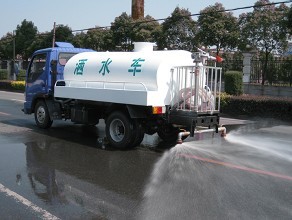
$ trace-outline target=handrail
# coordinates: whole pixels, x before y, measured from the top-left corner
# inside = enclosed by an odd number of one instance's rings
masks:
[[[145,84],[141,82],[123,82],[113,81],[109,82],[105,81],[86,81],[68,80],[58,80],[55,85],[60,81],[65,81],[63,82],[68,83],[68,87],[71,87],[71,84],[75,82],[81,83],[85,83],[85,88],[93,88],[93,87],[88,85],[90,82],[91,84],[98,83],[102,83],[102,88],[98,88],[101,89],[106,89],[106,84],[118,84],[122,85],[123,89],[117,88],[113,88],[111,89],[118,90],[126,90],[126,86],[127,84],[138,85],[142,85],[144,89],[140,91],[149,91],[148,90]],[[141,90],[137,90],[139,91]]]

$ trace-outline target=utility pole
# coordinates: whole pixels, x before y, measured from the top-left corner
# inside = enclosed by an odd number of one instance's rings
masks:
[[[55,45],[55,36],[56,26],[56,22],[54,22],[53,33],[52,47],[53,49]]]
[[[132,18],[135,20],[142,18],[144,18],[144,0],[132,0]]]
[[[12,68],[13,80],[16,80],[16,76],[15,73],[16,75],[15,70],[15,37],[16,33],[15,35],[15,30],[13,30],[13,57]]]

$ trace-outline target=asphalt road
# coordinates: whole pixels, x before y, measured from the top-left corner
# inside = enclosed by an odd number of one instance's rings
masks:
[[[271,120],[249,121],[223,118],[221,123],[226,125],[228,133],[225,139],[218,135],[202,134],[187,139],[183,144],[172,147],[163,142],[156,136],[146,136],[140,146],[133,150],[121,151],[110,148],[102,149],[98,146],[97,140],[105,135],[103,122],[95,127],[87,127],[62,121],[54,123],[52,129],[44,130],[36,128],[32,115],[24,115],[21,111],[24,98],[23,94],[0,91],[0,219],[148,219],[292,219],[292,125]]]

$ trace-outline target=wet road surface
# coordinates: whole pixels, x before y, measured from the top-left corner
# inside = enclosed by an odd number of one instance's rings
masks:
[[[66,122],[55,122],[50,130],[39,129],[35,126],[33,116],[24,115],[20,110],[22,106],[23,94],[0,92],[0,211],[2,219],[292,219],[292,213],[292,125],[268,120],[253,122],[224,119],[222,123],[227,124],[228,134],[225,140],[218,135],[202,134],[189,138],[182,144],[172,148],[166,143],[161,142],[157,136],[146,136],[140,146],[133,150],[121,151],[110,148],[102,149],[97,146],[97,139],[105,136],[103,123],[95,127],[87,127]]]

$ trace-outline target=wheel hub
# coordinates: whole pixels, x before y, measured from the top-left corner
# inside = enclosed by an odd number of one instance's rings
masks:
[[[39,107],[37,111],[37,118],[40,123],[44,123],[46,115],[45,113],[45,109],[43,107]]]
[[[124,123],[120,120],[119,119],[115,119],[115,121],[114,119],[110,125],[110,133],[111,137],[114,141],[118,142],[122,141],[125,135],[125,127]]]

